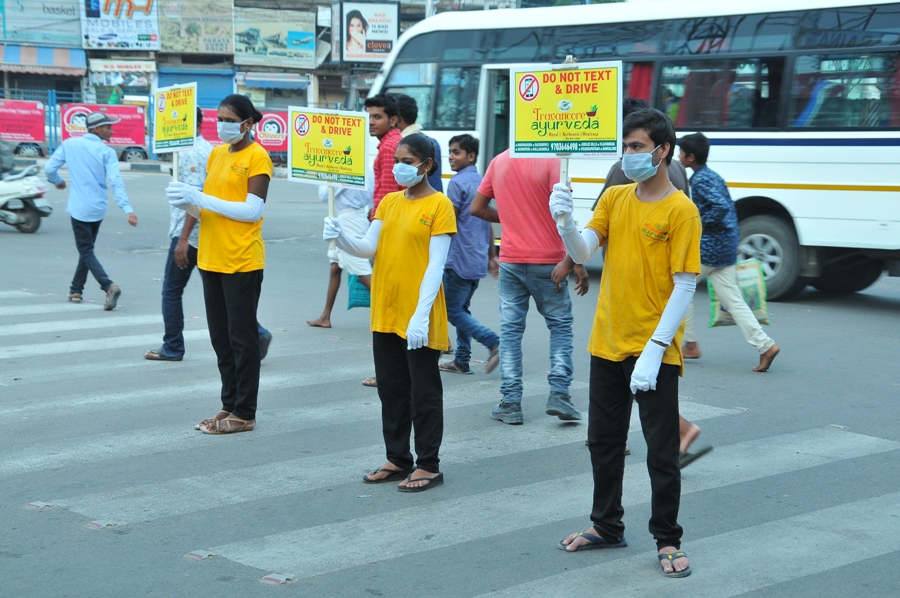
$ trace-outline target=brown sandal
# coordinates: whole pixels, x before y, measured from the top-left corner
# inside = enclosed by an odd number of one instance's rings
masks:
[[[70,302],[77,303],[81,303],[83,299],[82,294],[80,293],[71,293],[69,294],[68,295],[68,301]]]
[[[203,420],[198,424],[194,425],[194,429],[199,431],[203,428],[215,421],[221,420],[227,418],[230,414],[228,411],[221,410],[212,418],[208,418]]]
[[[222,419],[214,421],[204,426],[201,426],[201,432],[209,434],[226,434],[249,431],[255,429],[255,420],[244,420],[230,414]]]

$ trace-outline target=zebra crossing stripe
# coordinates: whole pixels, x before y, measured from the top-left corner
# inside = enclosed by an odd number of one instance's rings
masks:
[[[525,529],[579,517],[588,524],[588,503],[592,490],[592,474],[574,476],[530,484],[419,506],[232,543],[210,549],[235,562],[265,570],[289,572],[304,578],[497,536],[513,529]],[[694,465],[683,487],[683,495],[869,455],[900,449],[900,443],[853,433],[815,429],[727,446],[718,446],[714,455]],[[648,502],[650,495],[649,479],[644,467],[626,467],[623,502],[626,506]],[[409,541],[409,530],[428,529],[431,537],[426,544]],[[353,543],[331,541],[348,529],[355,530]],[[548,538],[551,546],[561,538]],[[452,474],[448,474],[448,483],[453,483]]]
[[[161,332],[149,334],[98,338],[88,340],[66,341],[21,345],[0,348],[0,360],[7,359],[43,356],[55,354],[82,353],[86,351],[95,351],[142,346],[158,346],[161,338]],[[201,330],[190,330],[183,333],[185,340],[197,340],[206,339],[210,336],[207,329]]]
[[[173,480],[160,483],[54,501],[58,504],[87,517],[131,523],[184,514],[195,511],[303,492],[334,486],[336,480],[356,481],[383,457],[383,446],[379,444],[240,469],[230,472],[242,480],[241,485],[224,487],[215,483],[218,473]],[[515,430],[498,425],[446,436],[441,447],[441,460],[444,465],[469,463],[524,452],[583,442],[586,428],[582,426],[562,426],[557,419],[546,416]],[[199,445],[216,446],[193,431],[180,442],[174,438],[159,439],[148,436],[144,446],[155,450],[194,449]],[[107,439],[98,439],[89,447],[75,445],[71,449],[60,446],[41,449],[47,451],[67,450],[81,459],[85,451],[107,451],[110,456],[129,454],[128,448],[117,445],[111,448]],[[728,410],[698,405],[691,416],[696,420],[733,414]],[[380,407],[374,402],[365,411],[372,424],[380,419]],[[321,411],[312,418],[319,426],[324,421],[335,421]],[[57,467],[61,465],[57,457],[43,467]],[[275,425],[285,417],[279,413],[270,424]],[[290,433],[288,429],[278,429],[276,433]],[[301,415],[309,409],[301,409],[296,412]],[[258,430],[267,428],[267,424],[260,424]],[[465,397],[472,397],[471,393],[459,393]],[[305,472],[301,477],[295,474],[299,471]]]
[[[47,304],[24,304],[18,305],[0,306],[0,317],[18,316],[27,315],[39,315],[63,312],[78,313],[86,311],[102,311],[102,307],[98,304],[78,303],[63,302],[61,299],[59,303]]]
[[[743,595],[782,583],[900,551],[900,492],[845,504],[693,541],[683,546],[691,561],[692,576],[681,580],[665,579],[655,571],[658,567],[652,552],[612,560],[604,559],[602,563],[484,594],[493,598],[542,598],[558,594],[560,588],[565,588],[566,595],[595,595],[600,587],[604,595],[639,598],[652,595],[664,595],[668,598],[728,598]]]
[[[137,316],[93,318],[59,321],[47,321],[31,323],[0,325],[0,336],[22,336],[33,334],[64,332],[79,330],[93,330],[103,328],[128,327],[163,324],[162,315],[145,315]]]

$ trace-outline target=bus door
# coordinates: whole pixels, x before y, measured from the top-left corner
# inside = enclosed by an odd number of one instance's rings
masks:
[[[476,129],[481,145],[481,151],[478,160],[479,171],[484,173],[492,158],[509,148],[510,106],[510,80],[509,71],[511,64],[503,65],[484,65],[481,72],[476,121]]]

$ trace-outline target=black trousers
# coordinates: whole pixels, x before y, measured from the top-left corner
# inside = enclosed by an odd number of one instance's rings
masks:
[[[590,450],[594,481],[593,506],[591,516],[594,526],[607,541],[616,542],[624,537],[622,494],[626,444],[633,400],[629,385],[637,357],[631,357],[622,362],[615,362],[592,356],[590,372],[588,445]],[[643,432],[648,448],[647,464],[651,485],[651,515],[649,530],[659,548],[666,546],[680,547],[683,530],[677,521],[680,506],[681,484],[679,457],[678,366],[661,364],[655,391],[638,392],[634,397],[638,405]]]
[[[94,247],[102,220],[94,222],[86,222],[71,218],[71,222],[75,239],[76,246],[79,253],[79,258],[70,288],[70,293],[82,293],[87,280],[88,271],[92,274],[104,292],[113,284],[94,253]]]
[[[395,334],[373,332],[373,349],[378,393],[381,401],[383,433],[388,461],[402,469],[410,468],[414,463],[410,448],[410,433],[413,428],[415,435],[416,467],[432,473],[439,473],[439,452],[443,431],[443,390],[439,367],[440,351],[426,347],[411,351],[407,349],[407,340]]]
[[[253,420],[256,413],[260,371],[260,348],[256,314],[263,277],[263,270],[229,274],[200,270],[203,285],[209,332],[212,345],[216,353],[222,383],[221,400],[223,409],[242,419]]]

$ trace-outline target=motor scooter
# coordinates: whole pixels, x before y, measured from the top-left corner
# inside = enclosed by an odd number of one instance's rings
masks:
[[[39,169],[37,165],[33,165],[20,170],[14,169],[0,174],[0,222],[13,226],[23,233],[33,233],[39,229],[41,218],[49,216],[52,212],[52,208],[43,196],[47,189],[44,183],[37,175]]]

